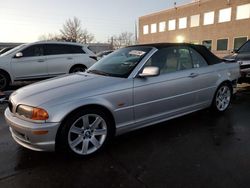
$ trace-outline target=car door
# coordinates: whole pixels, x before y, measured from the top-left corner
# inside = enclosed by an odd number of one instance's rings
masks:
[[[134,79],[134,105],[135,121],[138,123],[149,123],[153,121],[160,121],[160,120],[186,113],[187,112],[195,110],[197,107],[197,91],[199,88],[199,86],[195,84],[198,79],[198,74],[194,68],[193,65],[189,49],[185,46],[174,46],[160,49],[148,60],[145,66],[155,66],[159,67],[160,71],[160,75],[155,77],[142,78],[138,77]]]
[[[73,66],[74,62],[73,54],[71,54],[71,45],[61,44],[46,44],[46,48],[45,53],[47,58],[48,70],[48,74],[51,76],[55,76],[68,73],[69,69]]]
[[[44,55],[44,45],[42,44],[34,44],[36,45],[29,46],[21,51],[20,56],[14,56],[11,61],[11,66],[16,80],[26,79],[30,79],[44,77],[48,76],[47,61],[46,57]]]
[[[211,62],[209,66],[209,64],[203,57],[199,52],[192,48],[189,48],[193,63],[194,67],[192,71],[192,72],[197,76],[192,79],[193,84],[195,84],[196,96],[197,96],[196,101],[197,105],[201,106],[201,107],[205,106],[209,106],[211,103],[217,86],[216,84],[219,77],[215,67],[218,64],[214,64],[214,66]]]

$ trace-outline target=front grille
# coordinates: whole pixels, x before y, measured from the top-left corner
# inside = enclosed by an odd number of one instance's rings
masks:
[[[245,69],[250,68],[250,64],[245,64],[247,65],[240,65],[240,69]]]

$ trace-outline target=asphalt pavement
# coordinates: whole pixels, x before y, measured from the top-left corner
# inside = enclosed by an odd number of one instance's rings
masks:
[[[111,144],[102,152],[92,157],[85,159],[81,159],[64,156],[57,153],[37,152],[26,149],[16,144],[11,137],[8,127],[5,122],[3,114],[6,106],[0,105],[0,188],[53,187],[102,187],[108,188],[129,187],[149,187],[156,188],[160,187],[207,188],[248,188],[250,185],[250,85],[239,85],[239,91],[228,111],[222,115],[214,115],[207,110],[200,111],[195,113],[146,128],[135,131],[115,138]]]

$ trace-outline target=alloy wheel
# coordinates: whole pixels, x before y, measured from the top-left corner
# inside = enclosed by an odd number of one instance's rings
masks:
[[[221,112],[226,110],[230,103],[231,99],[231,92],[230,88],[226,85],[222,85],[224,86],[221,86],[217,92],[216,97],[216,106],[219,111],[221,111]]]
[[[80,155],[87,155],[93,153],[99,149],[104,143],[105,140],[107,136],[107,125],[105,121],[100,115],[94,114],[86,114],[75,121],[70,128],[68,134],[68,143],[70,148],[76,153]]]

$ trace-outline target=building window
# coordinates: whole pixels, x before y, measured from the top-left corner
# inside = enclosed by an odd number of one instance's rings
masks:
[[[210,12],[204,13],[204,19],[203,24],[206,25],[214,24],[214,14],[215,14],[213,10],[212,12]]]
[[[237,6],[237,11],[236,18],[237,20],[246,19],[250,18],[250,4],[244,4],[246,5]]]
[[[155,23],[153,24],[151,24],[151,33],[156,33],[157,31],[157,24]]]
[[[143,33],[144,35],[149,33],[149,26],[148,25],[144,25],[143,28]]]
[[[212,48],[212,40],[205,40],[203,41],[202,42],[202,46],[203,44],[206,48],[207,46],[207,50],[208,48],[211,52]]]
[[[219,23],[227,22],[231,21],[231,14],[232,8],[228,8],[224,9],[221,9],[219,12]]]
[[[199,15],[194,15],[190,17],[190,27],[198,27],[200,24],[200,15],[198,14]]]
[[[235,38],[234,41],[234,49],[238,49],[247,41],[247,37],[237,37],[239,38]]]
[[[169,20],[168,25],[168,29],[169,31],[177,29],[176,28],[176,20],[175,19],[173,20]]]
[[[160,22],[159,25],[159,32],[164,32],[166,29],[166,22]]]
[[[184,18],[179,18],[179,29],[182,29],[187,28],[187,17],[182,17]]]
[[[217,51],[223,51],[228,49],[228,39],[221,39],[217,40]]]

